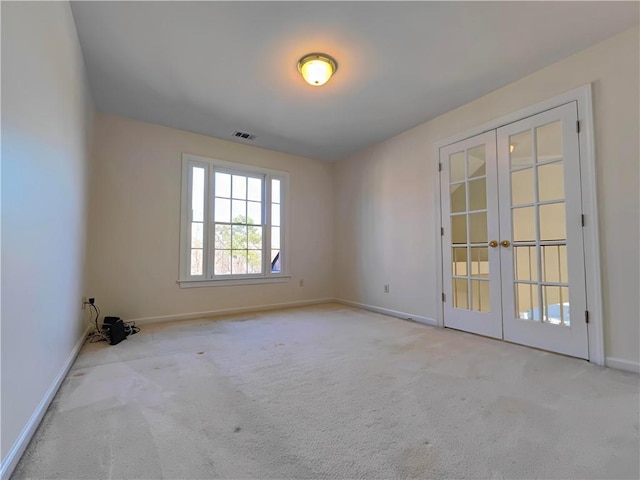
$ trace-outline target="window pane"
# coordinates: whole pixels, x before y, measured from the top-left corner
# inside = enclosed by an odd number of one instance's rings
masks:
[[[543,258],[542,264],[543,272],[543,279],[545,282],[564,283],[568,283],[567,262],[567,247],[563,245],[555,245],[551,246],[542,246]]]
[[[540,223],[540,238],[542,241],[557,240],[566,240],[565,208],[564,203],[558,203],[556,204],[542,205],[539,207]]]
[[[247,273],[247,250],[232,250],[232,266],[231,273],[235,275],[245,274]]]
[[[232,200],[232,221],[235,223],[246,223],[247,218],[247,214],[246,207],[247,202],[243,200]]]
[[[280,213],[281,207],[280,209],[280,204],[274,204],[272,205],[272,209],[271,224],[274,226],[280,226]]]
[[[452,249],[452,274],[456,276],[467,276],[467,247],[457,247]]]
[[[529,130],[510,136],[509,146],[510,150],[511,167],[528,166],[533,164],[533,159],[532,140],[531,131]]]
[[[464,180],[466,175],[465,170],[465,152],[460,152],[450,155],[450,182],[455,182]]]
[[[535,200],[534,193],[534,185],[533,168],[516,171],[511,173],[511,187],[512,205],[532,204]]]
[[[204,183],[205,169],[198,167],[192,167],[192,197],[191,201],[192,215],[192,221],[203,221],[204,201]]]
[[[231,175],[225,173],[215,172],[215,196],[222,197],[231,198]]]
[[[215,250],[215,262],[214,271],[215,275],[227,275],[231,274],[231,250]]]
[[[470,249],[471,253],[471,276],[488,278],[489,274],[488,247],[473,247]]]
[[[470,224],[470,243],[486,243],[488,238],[487,227],[487,215],[485,211],[481,213],[474,213],[469,215]]]
[[[520,283],[516,283],[515,286],[516,317],[525,320],[531,320],[540,321],[540,314],[538,306],[538,286],[536,285]]]
[[[470,178],[482,176],[486,175],[485,158],[485,145],[481,145],[468,150],[468,177]]]
[[[272,250],[271,253],[271,273],[280,273],[281,271],[281,262],[280,251],[278,250]]]
[[[451,217],[451,231],[452,243],[457,244],[467,244],[467,236],[466,215],[457,215]]]
[[[543,288],[544,313],[543,322],[558,325],[570,325],[568,288],[566,287],[549,286],[545,285]]]
[[[259,225],[262,224],[262,204],[258,202],[249,201],[247,204],[247,223],[251,224],[255,224]]]
[[[271,198],[273,203],[281,203],[280,180],[276,179],[272,179],[272,187]]]
[[[214,207],[215,211],[215,221],[218,222],[229,223],[231,220],[231,204],[230,200],[224,199],[216,198]]]
[[[515,280],[536,281],[537,279],[537,246],[516,246],[514,249],[514,257]]]
[[[232,175],[232,198],[239,199],[246,199],[247,193],[247,177],[238,175]]]
[[[263,227],[249,226],[248,229],[248,248],[253,249],[262,249],[262,237]]]
[[[281,235],[279,227],[272,227],[271,234],[271,248],[279,250],[280,248],[280,235]]]
[[[250,274],[258,274],[262,273],[262,250],[249,250],[248,255],[247,272]]]
[[[262,201],[262,180],[257,178],[249,177],[248,180],[248,186],[247,199],[254,201]]]
[[[451,185],[451,213],[463,212],[467,210],[466,203],[466,183],[459,184]]]
[[[227,225],[215,225],[215,249],[231,249],[231,226]]]
[[[526,207],[524,208],[515,208],[512,210],[513,230],[513,240],[517,242],[520,241],[536,241],[535,228],[535,207]]]
[[[234,249],[247,249],[247,226],[239,225],[235,225],[232,227],[231,248]]]
[[[472,310],[482,312],[490,312],[489,282],[480,280],[471,280],[472,298]]]
[[[203,223],[199,223],[193,222],[191,230],[191,247],[201,249],[203,248]]]
[[[469,196],[469,210],[482,210],[487,208],[486,182],[485,178],[474,180],[468,182]]]
[[[562,156],[562,134],[561,121],[558,121],[542,126],[536,128],[537,144],[537,150],[538,162],[557,158]]]
[[[563,164],[560,162],[538,166],[538,177],[539,199],[541,201],[560,200],[564,199],[564,185]]]
[[[203,261],[202,263],[203,255],[203,249],[192,249],[191,254],[190,271],[191,275],[203,275]]]
[[[467,279],[453,279],[453,294],[454,298],[453,304],[455,308],[464,309],[468,309],[468,286]]]

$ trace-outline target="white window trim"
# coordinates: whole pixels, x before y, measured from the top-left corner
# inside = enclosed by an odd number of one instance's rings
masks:
[[[286,282],[290,280],[289,269],[289,174],[285,172],[241,163],[229,162],[187,153],[183,153],[182,158],[181,205],[179,275],[177,282],[181,288],[188,288],[276,283]],[[204,217],[205,231],[209,232],[212,221],[210,210],[210,192],[213,180],[212,169],[219,169],[250,175],[263,175],[268,179],[279,179],[281,183],[281,230],[280,263],[281,269],[279,273],[272,273],[270,269],[270,255],[263,256],[264,273],[259,275],[251,274],[234,276],[230,275],[212,279],[208,270],[212,267],[211,250],[209,245],[210,235],[205,232],[203,251],[204,264],[203,275],[195,276],[190,274],[190,246],[189,242],[191,189],[190,170],[191,166],[197,166],[205,169],[205,194]],[[265,216],[263,226],[270,222],[271,188],[267,188],[265,183]],[[265,236],[270,240],[270,228],[265,228]]]

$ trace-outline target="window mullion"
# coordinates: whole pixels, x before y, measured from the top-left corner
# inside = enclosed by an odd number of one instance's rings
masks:
[[[279,238],[280,269],[279,274],[283,274],[287,268],[287,257],[286,253],[287,249],[286,238],[287,227],[286,222],[285,208],[287,207],[286,194],[287,196],[287,187],[283,178],[279,178],[280,191],[279,214],[280,240]]]
[[[271,175],[267,174],[264,177],[264,212],[265,210],[264,221],[263,250],[264,268],[265,276],[272,276],[271,267],[271,189]]]
[[[205,217],[207,220],[206,236],[205,240],[206,250],[206,270],[205,272],[206,278],[213,279],[214,267],[214,249],[215,229],[214,214],[215,210],[214,206],[215,196],[215,168],[211,165],[208,170],[209,176],[208,174],[209,180],[206,195]]]
[[[186,214],[187,220],[184,224],[185,233],[184,234],[185,242],[182,254],[185,262],[183,270],[183,275],[186,277],[191,277],[191,257],[192,235],[193,209],[192,199],[193,197],[193,165],[190,161],[186,166],[187,176]]]

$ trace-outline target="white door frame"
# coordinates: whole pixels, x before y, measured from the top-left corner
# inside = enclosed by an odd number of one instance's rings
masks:
[[[444,328],[444,312],[442,300],[443,284],[443,275],[441,232],[442,223],[441,214],[441,199],[439,165],[441,148],[454,143],[503,126],[573,101],[577,102],[580,133],[579,142],[581,170],[582,204],[585,220],[583,231],[585,258],[587,305],[589,313],[589,361],[597,365],[605,365],[601,279],[600,248],[596,180],[595,147],[595,138],[593,128],[593,108],[591,84],[587,84],[537,104],[485,123],[474,128],[435,143],[434,181],[436,217],[435,234],[436,253],[440,267],[436,277],[437,290],[434,300],[441,306],[437,310],[437,325]]]

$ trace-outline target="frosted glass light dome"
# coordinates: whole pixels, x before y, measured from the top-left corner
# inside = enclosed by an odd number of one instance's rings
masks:
[[[330,57],[323,54],[309,54],[302,58],[298,63],[298,69],[307,83],[313,86],[322,86],[330,79],[337,69],[337,63]]]

